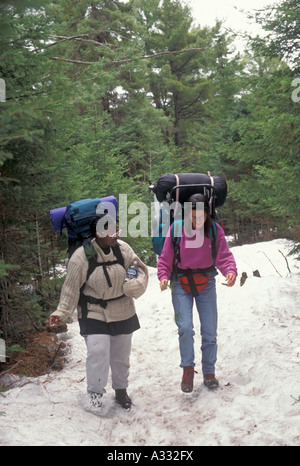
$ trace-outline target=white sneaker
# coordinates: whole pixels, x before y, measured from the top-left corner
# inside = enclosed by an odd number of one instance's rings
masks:
[[[102,407],[102,395],[98,393],[90,393],[89,396],[89,404],[92,409],[101,409]]]

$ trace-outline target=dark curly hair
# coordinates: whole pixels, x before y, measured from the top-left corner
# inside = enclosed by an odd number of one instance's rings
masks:
[[[97,228],[98,222],[104,217],[108,218],[107,219],[107,221],[105,223],[101,222],[101,231],[106,230],[108,229],[109,223],[109,222],[112,224],[117,222],[110,216],[106,213],[104,213],[102,214],[97,215],[91,220],[90,225],[90,234],[92,238],[96,238],[97,230],[99,233],[99,225],[98,227],[98,231]]]

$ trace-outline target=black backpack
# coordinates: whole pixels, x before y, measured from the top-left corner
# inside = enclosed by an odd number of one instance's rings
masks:
[[[224,204],[227,194],[227,183],[223,178],[216,176],[212,177],[209,172],[208,175],[196,173],[188,173],[184,174],[166,174],[160,177],[155,184],[151,188],[156,197],[157,201],[161,203],[166,202],[170,205],[175,201],[181,204],[182,215],[180,220],[174,220],[174,214],[169,215],[165,213],[163,204],[160,205],[158,222],[152,236],[152,244],[154,252],[159,256],[163,248],[165,238],[170,225],[172,225],[172,238],[175,250],[175,252],[178,248],[182,229],[183,209],[183,205],[191,195],[198,193],[204,194],[209,199],[210,211],[213,220],[209,233],[212,246],[212,253],[214,261],[216,254],[215,247],[216,233],[218,220],[216,207],[220,207]],[[162,219],[167,219],[165,224]]]
[[[217,226],[218,220],[216,207],[221,207],[225,202],[227,194],[227,182],[221,177],[196,173],[188,173],[184,174],[166,174],[160,177],[156,183],[150,187],[160,204],[158,224],[154,230],[152,237],[152,244],[154,252],[159,256],[163,248],[166,235],[170,225],[173,225],[171,230],[174,249],[174,259],[173,270],[171,279],[177,276],[179,269],[183,275],[187,273],[177,267],[180,262],[180,248],[179,244],[183,225],[183,205],[193,194],[200,193],[206,196],[209,201],[212,223],[209,232],[212,250],[213,265],[207,269],[199,269],[188,272],[200,272],[208,276],[214,276],[217,274],[215,266],[215,262],[217,253],[216,248]],[[165,214],[166,223],[163,223],[163,201],[170,205],[175,201],[181,205],[182,214],[181,219],[174,220],[174,214],[169,216]],[[193,296],[198,295],[194,287]]]

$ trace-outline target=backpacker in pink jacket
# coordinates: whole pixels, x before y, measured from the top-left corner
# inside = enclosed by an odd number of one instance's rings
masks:
[[[178,262],[177,267],[184,270],[191,269],[206,269],[210,268],[214,265],[226,278],[227,273],[232,273],[237,276],[237,269],[235,259],[228,246],[223,229],[217,222],[216,224],[217,228],[216,243],[216,257],[214,262],[212,254],[212,246],[210,238],[208,236],[204,236],[203,243],[200,248],[189,247],[189,243],[193,240],[186,233],[185,228],[182,229],[182,235],[179,243],[180,253],[180,262]],[[171,278],[173,272],[175,251],[171,232],[165,238],[163,250],[158,260],[158,277],[159,281]]]

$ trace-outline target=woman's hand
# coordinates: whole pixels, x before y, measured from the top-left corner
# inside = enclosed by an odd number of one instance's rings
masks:
[[[235,274],[231,273],[227,273],[225,281],[226,279],[227,285],[228,287],[232,287],[235,284],[236,278]]]
[[[160,287],[161,291],[163,291],[167,289],[168,281],[167,279],[164,279],[160,281]]]
[[[61,321],[59,316],[57,316],[53,315],[55,316],[50,316],[49,323],[50,327],[52,325],[58,325],[62,324],[62,321]]]

